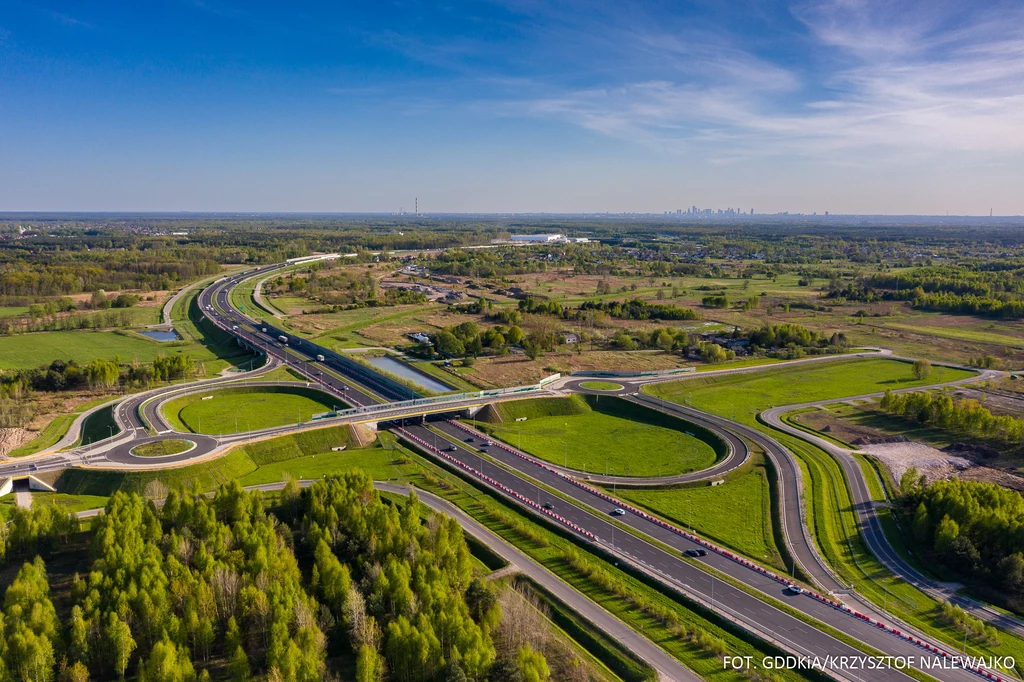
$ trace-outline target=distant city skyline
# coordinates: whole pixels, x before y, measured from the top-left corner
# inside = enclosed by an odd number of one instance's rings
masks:
[[[884,2],[879,0],[717,3],[705,0],[678,3],[514,0],[491,2],[314,3],[300,8],[268,2],[227,0],[87,3],[11,0],[0,17],[0,211],[410,212],[418,196],[420,213],[672,213],[700,206],[769,214],[1014,216],[1024,213],[1024,5],[1018,2]]]

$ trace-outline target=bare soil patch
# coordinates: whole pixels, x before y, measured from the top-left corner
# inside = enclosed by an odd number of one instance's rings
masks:
[[[923,474],[929,482],[945,479],[962,473],[972,468],[972,463],[965,458],[949,454],[922,443],[912,442],[903,443],[884,443],[861,446],[861,450],[875,457],[887,467],[895,480],[898,482],[907,469],[914,467]]]
[[[660,351],[640,351],[636,352],[614,351],[586,351],[580,355],[568,352],[546,354],[533,361],[523,355],[513,355],[501,358],[481,358],[473,365],[473,373],[467,377],[478,383],[499,387],[522,385],[533,383],[555,372],[569,374],[574,371],[591,370],[630,371],[647,371],[674,368],[684,366],[679,356],[666,354]]]
[[[0,457],[5,457],[11,452],[34,438],[37,434],[22,428],[13,427],[9,428],[0,428]]]
[[[844,443],[852,444],[856,441],[861,442],[867,442],[887,440],[888,436],[882,432],[865,426],[854,424],[825,410],[814,410],[793,415],[792,421],[813,430],[823,433]]]

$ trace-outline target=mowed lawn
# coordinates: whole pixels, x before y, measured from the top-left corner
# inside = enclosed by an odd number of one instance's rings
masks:
[[[709,540],[725,545],[754,559],[778,564],[780,558],[771,534],[771,523],[758,523],[756,519],[771,519],[769,484],[762,469],[756,469],[729,479],[723,485],[661,490],[619,490],[617,495],[649,510],[682,527],[690,527]]]
[[[0,369],[20,369],[33,368],[48,364],[57,359],[74,360],[81,364],[87,363],[96,358],[111,360],[117,355],[122,362],[151,362],[159,355],[171,355],[182,348],[113,332],[93,331],[57,331],[5,336],[0,336]],[[195,356],[190,348],[189,353]]]
[[[753,424],[758,411],[766,408],[880,392],[890,389],[898,390],[968,378],[975,373],[970,371],[935,366],[927,378],[920,380],[914,378],[910,363],[879,358],[829,361],[769,369],[749,373],[691,378],[648,387],[643,389],[654,396]]]
[[[541,410],[517,409],[502,405],[507,414],[535,413],[522,422],[507,419],[504,423],[482,425],[495,437],[549,462],[582,471],[630,476],[653,476],[683,473],[707,468],[715,462],[717,456],[713,446],[685,432],[692,426],[682,420],[662,419],[655,413],[650,413],[651,421],[639,420],[641,408],[633,410],[631,404],[609,398],[601,398],[596,405],[603,411],[591,409],[579,396],[571,399],[573,410],[561,409],[556,400],[543,401],[561,414],[541,414]],[[604,411],[603,404],[622,406],[622,416]]]
[[[174,427],[192,432],[216,435],[225,434],[309,421],[313,415],[330,411],[334,406],[343,407],[340,402],[321,392],[303,387],[241,387],[216,390],[184,396],[170,401],[163,406],[163,413]]]
[[[80,364],[85,364],[97,358],[113,360],[117,357],[123,363],[135,362],[148,363],[163,355],[188,354],[194,361],[209,363],[218,359],[218,354],[200,343],[165,343],[110,331],[56,331],[6,336],[0,336],[0,369],[27,369],[48,365],[56,359],[74,360]]]

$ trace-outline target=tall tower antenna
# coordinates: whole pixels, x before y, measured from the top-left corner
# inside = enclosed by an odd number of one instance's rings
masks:
[[[415,200],[415,213],[417,217],[419,216],[418,205],[418,197],[416,197]]]

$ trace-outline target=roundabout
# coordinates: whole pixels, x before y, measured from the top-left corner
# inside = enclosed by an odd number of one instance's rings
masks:
[[[618,383],[606,381],[584,381],[579,384],[581,388],[593,391],[612,391],[617,392],[622,390],[624,386]]]
[[[137,457],[160,458],[187,453],[198,446],[193,440],[168,438],[153,441],[133,447],[129,452],[133,456]]]

